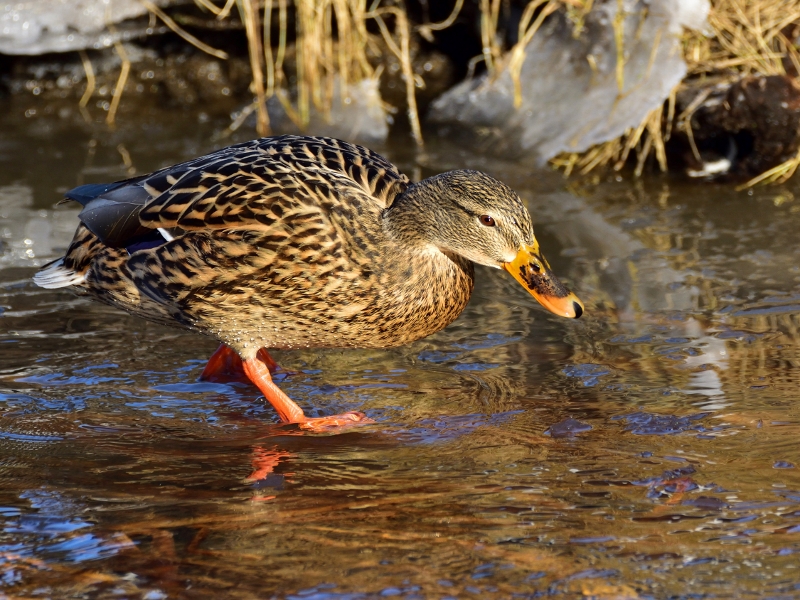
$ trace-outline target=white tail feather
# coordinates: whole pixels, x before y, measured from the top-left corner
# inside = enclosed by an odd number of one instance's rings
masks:
[[[79,285],[85,281],[85,273],[78,273],[64,266],[64,259],[62,258],[47,265],[34,275],[33,280],[39,287],[50,289],[55,289],[75,285]]]

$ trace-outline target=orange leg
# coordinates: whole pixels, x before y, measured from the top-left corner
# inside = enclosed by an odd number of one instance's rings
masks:
[[[217,382],[240,381],[249,382],[249,378],[245,374],[241,359],[237,353],[225,344],[221,344],[208,361],[199,380]],[[258,352],[258,356],[265,364],[271,373],[274,373],[281,368],[268,353],[265,349],[261,348]]]
[[[351,412],[327,417],[311,418],[306,417],[301,408],[275,385],[270,375],[269,363],[263,359],[261,351],[256,357],[242,361],[243,370],[248,379],[260,390],[275,409],[283,423],[298,423],[305,429],[322,432],[345,428],[350,425],[374,422],[360,412]]]

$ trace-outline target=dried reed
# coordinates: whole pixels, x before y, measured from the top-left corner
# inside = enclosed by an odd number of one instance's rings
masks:
[[[756,74],[767,75],[786,75],[788,67],[796,77],[800,70],[800,53],[794,41],[800,27],[800,0],[718,0],[713,3],[708,20],[713,35],[709,36],[689,31],[684,38],[685,57],[689,66],[689,74],[697,76],[716,75],[735,80],[743,76]],[[794,157],[746,182],[738,189],[745,189],[761,183],[783,183],[792,177],[800,164],[800,151]],[[685,127],[690,128],[690,119],[684,119]]]
[[[92,64],[85,50],[80,50],[80,56],[87,82],[86,88],[79,102],[79,109],[84,119],[87,123],[91,123],[91,118],[86,107],[94,92],[96,87],[96,80]]]
[[[688,78],[713,77],[719,80],[735,81],[744,76],[755,74],[768,75],[786,75],[788,66],[796,73],[800,72],[800,53],[792,40],[798,34],[792,30],[800,26],[800,0],[712,0],[707,32],[686,31],[683,36],[683,52],[688,68]],[[635,175],[640,175],[647,158],[654,152],[661,171],[667,168],[664,144],[676,127],[686,134],[694,154],[699,158],[691,128],[691,114],[702,102],[702,98],[686,109],[678,119],[674,119],[675,94],[682,84],[678,85],[663,106],[651,112],[637,128],[632,128],[619,138],[596,146],[583,153],[563,154],[550,161],[568,175],[577,170],[584,174],[598,167],[610,165],[617,170],[623,167],[631,151],[635,148],[637,160]],[[800,152],[794,157],[747,182],[742,188],[760,183],[783,182],[792,176],[800,164]],[[618,46],[618,70],[620,66],[620,50]],[[663,119],[665,107],[668,118]]]
[[[262,40],[259,31],[259,17],[258,12],[251,0],[238,0],[237,4],[244,24],[246,33],[253,80],[252,87],[257,99],[255,104],[257,115],[256,129],[259,135],[264,136],[269,133],[269,119],[266,104],[267,99],[264,82],[263,66],[263,58],[261,47]]]
[[[708,23],[712,34],[708,35],[698,32],[687,32],[684,37],[684,55],[688,65],[690,75],[728,75],[735,77],[752,74],[773,75],[786,75],[786,60],[790,61],[796,71],[800,71],[800,54],[791,39],[789,31],[800,22],[800,0],[715,0],[708,18]]]
[[[520,20],[518,32],[518,41],[511,50],[508,62],[508,67],[514,86],[514,105],[516,109],[522,105],[521,77],[521,69],[524,61],[526,48],[546,18],[560,7],[556,0],[532,0],[526,7]],[[535,12],[541,8],[538,14]]]
[[[162,11],[159,7],[149,0],[139,0],[149,11],[163,21],[165,25],[178,35],[199,49],[207,53],[223,60],[229,58],[226,52],[212,48],[194,36],[190,34],[183,29],[172,19]]]
[[[414,89],[425,84],[413,73],[410,50],[413,33],[432,40],[432,32],[451,27],[462,8],[465,0],[456,0],[451,15],[441,23],[411,27],[402,0],[349,0],[227,0],[221,7],[212,0],[195,0],[196,4],[219,19],[229,18],[234,4],[238,7],[248,41],[255,101],[243,110],[241,120],[256,111],[258,134],[265,135],[270,131],[266,100],[276,96],[288,116],[301,130],[308,125],[313,111],[329,116],[336,88],[344,100],[353,84],[377,74],[368,56],[382,56],[376,37],[368,32],[368,21],[375,22],[388,50],[399,60],[406,89],[408,116],[415,141],[421,146],[423,142]],[[794,43],[800,25],[800,0],[712,0],[707,32],[686,31],[683,37],[683,50],[690,78],[714,76],[732,81],[749,74],[786,74],[787,68],[800,73],[800,52]],[[632,155],[636,157],[635,175],[640,175],[649,156],[654,155],[661,170],[668,168],[664,146],[675,127],[684,131],[696,155],[691,128],[691,110],[674,119],[675,89],[666,104],[650,112],[642,122],[619,137],[579,153],[564,153],[550,162],[568,175],[576,171],[584,174],[604,165],[620,170]],[[527,47],[548,16],[561,9],[572,23],[575,37],[582,34],[585,18],[593,6],[593,0],[530,0],[521,14],[516,44],[504,54],[498,30],[504,0],[480,0],[482,53],[469,63],[472,70],[478,60],[484,61],[491,75],[507,67],[514,84],[514,106],[521,106],[522,96],[520,77]],[[140,1],[171,29],[202,50],[222,59],[228,56],[188,34],[150,0]],[[627,16],[617,0],[617,16],[613,23],[617,57],[616,76],[620,90],[624,84],[624,54],[622,34]],[[799,155],[749,181],[746,186],[762,182],[785,181],[800,165]],[[112,125],[130,65],[120,44],[116,44],[123,65],[106,120]],[[91,63],[83,56],[88,85],[80,106],[85,106],[93,90]],[[296,25],[294,49],[289,47],[289,13],[293,8]],[[279,39],[272,40],[276,29]]]
[[[128,76],[130,71],[131,63],[122,43],[117,39],[114,44],[115,49],[121,61],[121,68],[119,77],[113,93],[106,118],[106,122],[109,127],[115,126],[115,118]],[[108,26],[113,35],[115,32],[113,26],[109,24]]]
[[[259,114],[266,113],[266,100],[274,96],[278,98],[290,119],[301,129],[307,126],[314,110],[326,117],[330,113],[336,87],[343,99],[347,98],[351,84],[376,76],[368,57],[368,50],[379,54],[379,47],[367,29],[367,22],[372,19],[376,22],[387,46],[400,62],[406,89],[406,98],[413,137],[420,146],[423,142],[416,103],[415,78],[411,65],[410,44],[412,32],[405,11],[398,6],[381,6],[378,0],[368,11],[364,0],[294,0],[296,27],[294,54],[295,86],[293,95],[288,89],[290,78],[286,73],[288,0],[265,0],[263,7],[263,30],[258,12],[252,8],[251,0],[238,0],[249,44],[254,87]],[[276,11],[279,36],[277,48],[273,45],[272,30]],[[266,119],[260,118],[259,133],[265,135],[268,130]],[[393,19],[393,28],[386,23],[387,16]],[[211,0],[202,0],[203,4],[211,4]],[[215,8],[221,15],[223,9]]]

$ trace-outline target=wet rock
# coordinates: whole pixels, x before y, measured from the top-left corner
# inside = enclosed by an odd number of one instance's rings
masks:
[[[412,39],[410,46],[411,67],[415,76],[416,98],[419,111],[423,114],[432,102],[448,90],[455,82],[453,63],[442,53],[423,46],[418,40]],[[380,94],[386,102],[395,107],[402,107],[406,105],[406,85],[402,75],[402,69],[400,61],[383,40],[376,40],[377,52],[371,52],[370,60],[374,67],[383,67],[383,72],[380,78]]]
[[[135,73],[136,83],[132,86],[137,91],[154,92],[173,105],[182,106],[198,105],[204,109],[214,112],[216,103],[222,103],[217,112],[230,112],[242,97],[248,95],[248,90],[252,77],[249,64],[243,57],[231,57],[225,61],[199,51],[186,49],[180,53],[170,53],[163,57],[149,58],[138,63]]]
[[[709,510],[719,510],[729,508],[730,505],[725,501],[715,497],[707,496],[700,496],[696,498],[685,500],[681,504],[687,505]]]
[[[787,461],[779,460],[781,461],[777,461],[773,464],[773,468],[778,469],[792,469],[796,466],[792,463]]]
[[[320,110],[312,108],[308,125],[302,130],[290,119],[278,98],[273,96],[267,103],[272,133],[290,133],[311,132],[315,135],[326,136],[360,142],[364,144],[379,144],[385,141],[389,131],[388,116],[380,95],[379,84],[376,79],[366,79],[348,86],[346,95],[341,95],[338,76],[335,80],[330,111],[326,113]]]
[[[697,422],[707,417],[711,413],[705,412],[686,416],[662,415],[640,411],[630,414],[612,417],[611,420],[624,419],[627,423],[626,430],[637,435],[672,435],[688,431],[705,431],[706,429],[703,425]]]
[[[592,430],[592,426],[588,424],[572,418],[568,418],[549,427],[543,434],[556,438],[572,437],[576,434]]]
[[[670,150],[694,176],[713,175],[726,172],[737,172],[747,175],[759,174],[793,157],[800,146],[800,87],[794,78],[776,75],[772,76],[750,76],[734,81],[690,83],[683,86],[677,97],[676,114],[687,113],[685,118],[677,122]],[[686,131],[690,127],[697,153],[692,147]],[[708,169],[709,164],[724,165],[724,169]]]
[[[562,372],[567,376],[581,379],[584,387],[592,387],[598,384],[600,377],[610,374],[611,370],[602,365],[587,363],[586,364],[572,365],[564,368]]]
[[[100,0],[29,0],[5,4],[0,11],[0,53],[16,55],[36,55],[55,52],[63,52],[87,48],[97,49],[110,46],[117,40],[128,40],[155,32],[146,20],[135,22],[129,20],[148,14],[148,8],[138,0],[115,0],[111,2]],[[151,0],[160,7],[179,3],[174,0]],[[127,22],[111,31],[107,25]]]
[[[598,3],[586,18],[585,31],[575,38],[572,24],[563,14],[555,13],[528,45],[521,69],[522,106],[514,107],[514,87],[507,58],[495,74],[462,82],[434,102],[429,118],[447,131],[465,131],[473,141],[488,150],[507,155],[530,155],[540,163],[562,152],[582,152],[596,144],[616,138],[632,127],[638,126],[650,111],[660,106],[687,72],[681,53],[679,34],[683,27],[703,29],[709,6],[705,0],[655,0],[647,3],[634,0],[623,1]],[[625,16],[622,48],[625,56],[623,90],[619,88],[616,68],[618,51],[613,29],[619,6]]]
[[[225,61],[211,56],[187,44],[161,44],[154,48],[131,42],[123,45],[125,53],[131,64],[130,72],[123,92],[120,112],[122,119],[133,103],[139,108],[154,107],[198,107],[207,115],[226,116],[240,107],[244,97],[250,97],[248,88],[252,78],[247,57],[232,56]],[[51,103],[51,113],[69,109],[75,110],[88,85],[85,67],[76,52],[45,57],[20,57],[14,60],[8,72],[0,78],[0,86],[17,97],[34,96],[38,105]],[[95,87],[87,109],[94,116],[98,107],[106,111],[118,81],[122,62],[117,50],[112,48],[87,52],[95,81]]]

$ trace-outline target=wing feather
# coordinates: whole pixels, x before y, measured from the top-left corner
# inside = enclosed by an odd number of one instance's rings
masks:
[[[343,199],[385,207],[408,186],[409,180],[384,158],[368,149],[339,140],[301,136],[281,136],[246,142],[143,176],[111,184],[88,184],[68,192],[67,197],[85,204],[80,219],[104,244],[114,247],[127,247],[157,228],[191,231],[210,229],[247,228],[263,229],[273,227],[278,220],[288,219],[295,213],[328,210]]]

